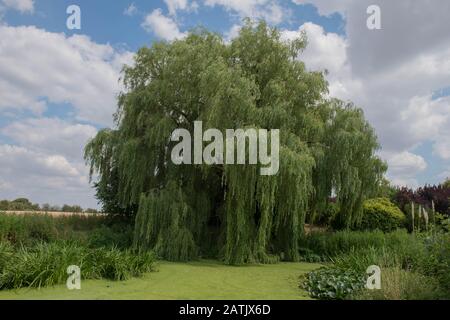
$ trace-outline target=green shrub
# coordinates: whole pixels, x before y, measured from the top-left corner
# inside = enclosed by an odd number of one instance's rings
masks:
[[[360,291],[365,285],[365,280],[363,274],[350,270],[345,270],[337,268],[321,268],[307,274],[301,278],[300,287],[306,290],[312,298],[331,300],[342,300],[356,291]]]
[[[374,246],[362,247],[353,249],[345,254],[338,255],[332,258],[333,263],[338,267],[345,269],[353,269],[361,272],[365,272],[366,268],[371,265],[377,265],[383,268],[399,267],[405,270],[410,270],[422,272],[427,264],[434,264],[435,259],[432,256],[430,250],[422,239],[413,235],[409,235],[400,241],[395,241],[396,237],[391,237],[392,241],[386,241],[385,245],[380,247]],[[391,234],[392,235],[401,234],[401,231]]]
[[[371,199],[364,202],[363,209],[363,214],[362,219],[357,229],[364,230],[374,230],[378,229],[387,232],[393,231],[400,228],[404,228],[406,225],[406,217],[404,213],[394,204],[388,199],[383,198],[379,198],[375,199]]]
[[[326,209],[318,214],[317,218],[315,219],[314,224],[316,224],[322,226],[332,226],[333,222],[339,211],[339,206],[335,203],[330,203],[332,202],[328,203]]]
[[[403,270],[399,268],[387,268],[382,270],[381,279],[381,289],[377,290],[373,290],[363,289],[351,295],[351,300],[435,300],[443,297],[439,284],[434,278],[422,275],[420,273]]]
[[[103,225],[99,228],[95,229],[89,233],[88,238],[89,246],[94,248],[105,247],[112,247],[127,248],[131,247],[133,239],[133,227],[129,225],[121,224],[117,224],[110,227]]]
[[[54,241],[57,237],[57,229],[54,220],[49,216],[43,215],[41,216],[33,214],[29,215],[12,215],[0,214],[0,240],[4,241],[8,241],[13,244],[22,243],[30,244],[36,241]]]
[[[400,230],[390,233],[384,233],[378,230],[373,231],[354,231],[322,232],[314,232],[304,236],[300,241],[300,256],[304,256],[305,252],[309,254],[314,254],[320,256],[324,261],[339,255],[345,254],[356,250],[371,247],[379,248],[388,247],[404,247],[416,240],[413,235],[408,234],[405,230]]]
[[[418,271],[426,275],[432,276],[438,280],[445,293],[447,299],[450,299],[450,233],[438,233],[430,236],[426,236],[423,240],[425,244],[427,255],[421,259]]]
[[[116,248],[100,248],[93,251],[93,259],[92,263],[99,277],[114,280],[126,280],[132,277],[137,277],[143,273],[153,271],[154,254],[151,252],[147,252],[135,253],[129,250],[121,251]]]
[[[450,217],[443,215],[439,213],[436,213],[435,216],[435,225],[437,228],[437,229],[447,233],[450,233]]]
[[[84,264],[87,254],[83,248],[73,245],[64,246],[55,243],[47,244],[42,243],[31,248],[25,247],[21,247],[15,250],[13,255],[10,256],[0,275],[0,289],[8,289],[26,287],[39,287],[52,285],[66,281],[67,277],[66,268],[70,265],[79,265],[89,278],[93,272]]]
[[[63,283],[67,280],[67,267],[71,265],[80,266],[82,279],[92,279],[105,278],[113,280],[124,280],[153,270],[155,258],[152,252],[134,252],[129,250],[121,251],[116,248],[108,248],[90,249],[74,243],[55,242],[53,243],[41,243],[31,247],[22,247],[12,250],[10,246],[0,245],[0,261],[2,268],[0,272],[0,289],[10,289],[24,287],[37,287],[48,286]]]
[[[377,265],[381,268],[399,267],[403,266],[403,262],[402,258],[396,252],[385,247],[380,248],[371,247],[367,248],[354,250],[346,254],[337,256],[333,258],[333,262],[336,267],[345,270],[353,270],[358,272],[364,274],[369,266],[373,265]]]
[[[13,247],[8,243],[10,242],[1,242],[0,240],[0,274],[7,264],[13,254]]]
[[[298,251],[300,251],[299,260],[303,262],[314,263],[319,263],[328,261],[329,260],[325,257],[317,254],[312,251],[312,250],[302,248]]]
[[[308,257],[316,254],[321,257],[329,257],[333,265],[333,271],[310,274],[309,288],[313,297],[332,299],[336,299],[337,293],[329,288],[335,286],[336,279],[342,280],[336,275],[341,272],[360,275],[364,275],[368,266],[375,265],[380,267],[386,283],[381,291],[373,292],[358,291],[348,298],[361,299],[450,299],[450,234],[441,233],[409,234],[404,230],[398,230],[394,232],[385,234],[381,231],[363,232],[353,232],[345,231],[332,234],[311,234],[302,240],[303,247],[302,252],[306,252]]]

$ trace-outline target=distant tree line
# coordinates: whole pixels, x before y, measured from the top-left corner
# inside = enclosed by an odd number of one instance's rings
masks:
[[[30,200],[26,198],[19,198],[11,201],[5,200],[0,200],[0,211],[35,211],[58,212],[91,213],[96,213],[100,212],[96,209],[89,208],[85,209],[78,205],[69,205],[65,204],[62,206],[46,204],[41,205],[30,202]]]
[[[433,202],[436,211],[445,215],[450,216],[450,179],[448,179],[442,183],[435,185],[426,185],[415,190],[407,187],[394,187],[387,181],[382,185],[379,196],[389,198],[400,207],[402,211],[406,212],[412,202],[413,202],[426,208],[431,209]]]

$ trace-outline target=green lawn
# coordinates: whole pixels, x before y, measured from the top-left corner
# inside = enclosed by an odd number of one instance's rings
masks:
[[[282,263],[271,265],[256,265],[235,267],[224,265],[215,261],[200,261],[189,263],[180,263],[160,262],[157,267],[158,271],[147,274],[143,277],[121,282],[98,280],[84,280],[81,284],[81,290],[70,291],[63,285],[54,287],[38,289],[23,289],[12,291],[0,291],[0,300],[5,299],[172,299],[238,299],[243,300],[250,299],[308,299],[307,294],[298,287],[298,279],[300,275],[320,266],[316,264],[302,263]]]

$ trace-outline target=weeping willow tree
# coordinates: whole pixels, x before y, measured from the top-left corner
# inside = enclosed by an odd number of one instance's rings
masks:
[[[248,20],[237,38],[227,43],[219,35],[203,30],[194,30],[184,39],[169,43],[161,42],[137,51],[133,66],[125,67],[123,73],[124,92],[118,98],[118,109],[115,115],[116,128],[103,130],[86,146],[85,157],[91,168],[91,175],[97,174],[97,194],[106,206],[114,209],[135,211],[135,245],[140,248],[155,250],[163,258],[171,260],[187,260],[202,256],[218,256],[231,265],[258,261],[267,263],[281,259],[292,261],[298,260],[299,239],[303,232],[305,220],[313,218],[327,207],[330,197],[335,197],[340,206],[339,220],[344,228],[357,224],[361,216],[362,202],[374,191],[386,167],[374,154],[379,146],[373,130],[364,118],[362,111],[352,105],[327,97],[327,85],[322,72],[309,72],[299,58],[307,42],[303,35],[291,42],[281,41],[279,32],[262,22],[256,24]],[[259,174],[260,165],[175,165],[171,160],[171,151],[175,144],[170,138],[174,129],[183,128],[193,133],[195,121],[202,121],[204,130],[215,127],[220,130],[245,128],[280,129],[280,167],[277,175],[263,176]]]

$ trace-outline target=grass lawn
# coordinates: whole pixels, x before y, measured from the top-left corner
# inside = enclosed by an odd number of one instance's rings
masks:
[[[11,291],[0,291],[0,300],[5,299],[167,299],[171,300],[178,299],[238,299],[243,300],[250,299],[308,299],[307,293],[298,288],[298,277],[302,274],[317,268],[319,264],[301,263],[282,263],[271,265],[254,265],[237,267],[224,265],[215,261],[204,260],[199,262],[183,263],[159,262],[157,266],[158,271],[147,274],[143,277],[120,282],[100,280],[81,280],[81,290],[70,291],[63,285],[48,288],[36,289],[22,289]]]

